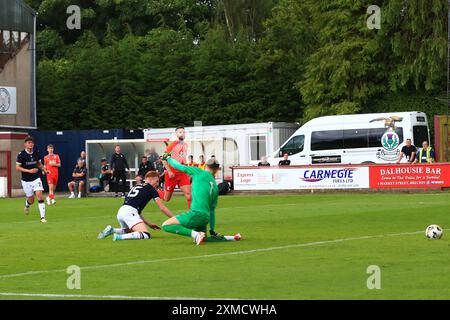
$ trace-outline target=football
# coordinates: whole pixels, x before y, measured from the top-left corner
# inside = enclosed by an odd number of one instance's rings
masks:
[[[432,224],[426,228],[425,233],[426,237],[430,239],[439,239],[442,237],[443,233],[443,229],[439,226],[435,224]]]

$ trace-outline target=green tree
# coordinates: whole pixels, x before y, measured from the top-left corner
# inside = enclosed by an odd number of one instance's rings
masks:
[[[313,24],[320,46],[307,60],[305,75],[305,80],[298,83],[303,100],[307,107],[303,116],[305,121],[321,115],[334,114],[356,113],[360,111],[362,106],[372,97],[383,92],[387,88],[384,81],[387,70],[387,64],[377,61],[380,50],[376,37],[376,30],[369,30],[366,25],[366,1],[354,1],[333,0],[325,2],[310,3],[313,19]]]

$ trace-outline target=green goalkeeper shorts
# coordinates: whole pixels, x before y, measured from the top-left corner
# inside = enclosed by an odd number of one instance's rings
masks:
[[[196,231],[201,231],[205,232],[210,218],[208,214],[201,213],[192,211],[188,211],[188,212],[183,213],[176,216],[176,219],[179,221],[181,225],[189,229],[192,229]]]

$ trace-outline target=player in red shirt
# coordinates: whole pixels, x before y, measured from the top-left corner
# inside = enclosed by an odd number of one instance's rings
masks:
[[[190,208],[191,200],[191,181],[189,175],[174,168],[167,163],[167,161],[163,161],[164,166],[166,169],[164,200],[165,201],[170,201],[174,190],[177,185],[178,185],[186,198],[188,204],[188,208]],[[186,142],[184,141],[185,137],[185,131],[184,127],[178,127],[175,132],[176,134],[177,140],[172,142],[168,145],[166,149],[166,153],[171,153],[171,157],[173,158],[183,165],[186,164],[187,146]]]
[[[44,158],[44,163],[47,181],[49,188],[49,195],[46,199],[48,205],[57,203],[54,198],[54,193],[58,180],[58,172],[60,165],[61,167],[61,162],[58,154],[54,154],[54,148],[52,144],[49,144],[47,147],[48,154]]]

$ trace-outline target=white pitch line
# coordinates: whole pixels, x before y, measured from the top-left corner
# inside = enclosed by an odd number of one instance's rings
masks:
[[[114,218],[115,220],[116,212],[112,212],[111,214],[99,216],[91,216],[79,218],[70,221],[83,221],[87,219],[100,219]],[[6,221],[0,222],[0,226],[2,224],[9,224],[7,225],[16,224],[27,224],[31,223],[35,224],[40,223],[38,218],[37,218],[33,220],[21,221],[14,221],[10,222]],[[220,208],[221,211],[230,210],[241,209],[245,209],[249,207],[241,206],[236,206],[234,207],[224,207]],[[260,205],[252,205],[255,207],[266,207],[279,206],[279,204],[264,204]],[[67,221],[68,220],[61,219],[54,221],[50,219],[48,223],[66,223]],[[297,203],[283,203],[283,206],[296,206],[299,204]],[[156,213],[156,211],[146,211],[145,214],[149,214]],[[38,217],[40,216],[35,216]]]
[[[237,300],[239,299],[227,298],[212,298],[190,297],[164,297],[142,296],[137,296],[115,295],[97,295],[85,294],[87,295],[79,294],[63,294],[25,293],[0,292],[0,296],[32,297],[55,298],[83,298],[106,299],[121,299],[150,300]]]
[[[348,241],[372,239],[378,238],[412,235],[424,232],[422,231],[417,231],[413,232],[408,232],[392,234],[379,235],[355,237],[338,239],[296,244],[282,246],[262,248],[247,250],[203,255],[178,257],[172,258],[167,258],[151,260],[147,260],[135,261],[111,264],[81,267],[80,270],[90,270],[115,267],[154,263],[201,259],[220,257],[235,255],[249,254],[263,252],[288,249],[314,246],[327,244],[331,244]],[[59,272],[66,272],[66,269],[53,269],[51,270],[41,270],[25,272],[21,273],[0,275],[0,279],[17,277],[40,274]]]

